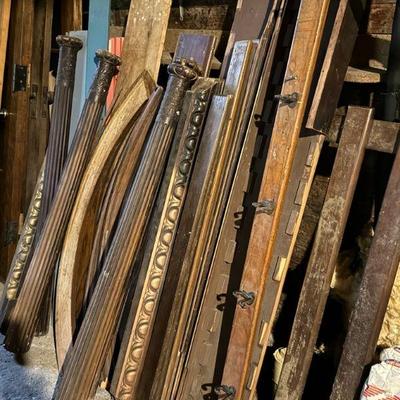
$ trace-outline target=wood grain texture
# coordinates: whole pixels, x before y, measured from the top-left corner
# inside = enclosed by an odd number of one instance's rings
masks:
[[[100,59],[99,70],[81,116],[71,152],[64,170],[58,189],[36,248],[15,306],[10,316],[10,321],[5,342],[8,350],[15,352],[25,352],[29,349],[37,321],[38,315],[46,290],[49,285],[62,244],[68,222],[84,171],[88,162],[93,143],[99,124],[109,85],[120,59],[105,51],[99,51],[98,55]]]
[[[79,313],[82,302],[79,297],[80,285],[85,284],[85,273],[93,237],[88,236],[93,230],[96,223],[96,210],[99,205],[102,191],[106,190],[112,167],[113,161],[126,134],[128,133],[135,115],[154,89],[154,85],[149,75],[145,74],[138,79],[119,106],[109,116],[106,122],[102,136],[94,151],[81,182],[65,235],[64,244],[61,254],[57,285],[55,325],[56,349],[58,364],[61,369],[66,353],[71,343],[75,327],[76,319]],[[132,165],[126,165],[128,171],[132,171],[139,160],[139,154],[145,139],[147,131],[134,129],[131,141],[135,145],[131,147]],[[161,93],[159,92],[153,96],[150,107],[147,111],[153,110],[160,98]],[[138,126],[145,127],[148,121],[140,121]],[[88,254],[82,254],[88,249]]]
[[[156,83],[158,75],[171,5],[171,0],[139,0],[137,1],[132,1],[130,7],[125,35],[122,57],[124,61],[117,84],[117,92],[126,93],[126,88],[132,84],[145,69]]]
[[[242,308],[238,305],[236,309],[223,376],[222,384],[236,389],[236,398],[241,398],[249,365],[251,350],[259,324],[260,313],[265,281],[270,265],[273,248],[279,223],[291,168],[301,128],[321,39],[325,24],[329,1],[303,0],[301,3],[282,90],[282,95],[298,94],[298,100],[289,106],[280,101],[276,115],[259,197],[259,201],[269,200],[275,206],[271,213],[257,211],[254,220],[240,289],[255,294],[255,301],[250,307]]]
[[[181,214],[185,201],[188,186],[191,177],[192,169],[201,135],[206,112],[213,92],[217,82],[211,79],[202,79],[197,82],[190,92],[186,94],[184,107],[177,130],[177,136],[180,138],[175,158],[172,152],[169,162],[172,166],[166,168],[173,171],[163,179],[168,188],[160,193],[157,200],[162,210],[151,223],[159,227],[156,234],[148,243],[145,252],[150,257],[145,257],[140,269],[147,272],[143,285],[139,285],[133,300],[130,313],[131,317],[127,324],[119,360],[116,370],[121,369],[121,373],[117,377],[118,381],[113,383],[113,395],[119,399],[134,399],[140,374],[142,373],[146,352],[150,341],[151,333],[159,302]]]
[[[271,262],[272,268],[269,269],[265,285],[265,293],[262,308],[262,313],[258,330],[259,334],[253,347],[251,366],[247,377],[244,398],[252,399],[256,394],[256,387],[269,341],[280,300],[286,275],[299,231],[302,219],[324,139],[323,135],[301,137],[298,144],[289,180],[288,188],[283,207],[281,219]]]
[[[0,248],[0,274],[4,280],[16,248],[20,220],[24,213],[25,191],[25,180],[26,180],[29,127],[28,128],[30,84],[29,80],[18,90],[14,90],[13,79],[13,74],[17,65],[26,67],[27,71],[31,63],[34,13],[34,0],[22,0],[12,3],[9,30],[7,57],[8,66],[5,81],[6,85],[3,90],[3,106],[9,114],[5,120],[1,139],[0,178],[1,186],[8,189],[2,191],[0,195],[0,225],[3,239]],[[23,25],[19,22],[23,20]]]
[[[83,15],[82,4],[82,0],[63,0],[60,4],[61,9],[60,13],[61,19],[61,33],[65,34],[72,31],[78,31],[82,30],[82,23]]]
[[[179,291],[175,296],[168,328],[169,332],[164,340],[162,360],[158,367],[151,398],[175,399],[177,395],[177,385],[182,369],[183,358],[187,351],[187,342],[193,328],[193,316],[201,299],[200,295],[207,271],[207,260],[211,255],[215,242],[222,216],[224,191],[227,189],[229,173],[236,158],[235,151],[238,145],[237,124],[241,112],[246,89],[246,84],[254,54],[252,41],[236,42],[223,93],[226,96],[233,96],[231,109],[228,114],[227,125],[222,130],[215,144],[217,148],[205,170],[205,178],[201,185],[201,192],[197,200],[197,206],[190,236],[182,264],[178,285]],[[209,122],[207,118],[206,127]]]
[[[367,108],[349,107],[344,129],[335,160],[327,192],[322,210],[299,301],[276,395],[276,400],[300,399],[303,392],[325,306],[336,261],[351,205],[365,151],[365,147],[372,122],[373,110]]]
[[[230,273],[237,275],[239,271],[233,265],[235,253],[240,245],[237,241],[238,232],[244,223],[243,219],[246,212],[242,206],[246,192],[252,187],[250,172],[257,139],[262,134],[266,118],[263,112],[266,99],[267,89],[270,83],[270,76],[285,6],[285,2],[274,2],[272,10],[255,55],[250,81],[256,83],[255,87],[247,89],[254,92],[249,96],[248,105],[244,108],[251,114],[247,120],[244,116],[242,126],[244,139],[226,207],[214,254],[210,261],[209,274],[204,290],[203,297],[187,356],[185,360],[184,370],[179,383],[179,396],[183,399],[210,395],[214,388],[210,382],[215,382],[216,367],[218,360],[218,350],[223,320],[227,304],[221,297],[227,290]]]
[[[1,107],[1,101],[3,89],[3,84],[4,72],[6,56],[7,44],[9,25],[11,6],[11,0],[1,0],[0,7],[0,109]]]
[[[350,400],[354,398],[360,385],[364,369],[372,361],[380,331],[400,260],[400,154],[398,150],[392,169],[381,208],[372,244],[369,251],[367,263],[364,271],[357,299],[351,316],[350,323],[330,399],[335,400]]]
[[[165,95],[146,146],[141,163],[127,197],[123,211],[109,250],[105,259],[101,274],[98,280],[86,314],[74,345],[69,351],[66,358],[52,399],[87,398],[93,396],[114,334],[116,329],[132,269],[132,264],[140,247],[148,219],[162,175],[180,111],[182,107],[184,95],[197,76],[194,65],[182,60],[170,64],[169,71],[170,75]]]
[[[355,15],[350,0],[340,0],[334,24],[318,82],[309,114],[306,126],[323,134],[327,133],[329,129],[335,113],[346,74],[359,30],[358,23],[360,19],[360,15]],[[366,1],[360,1],[358,8],[362,8],[356,12],[362,14],[366,6]]]

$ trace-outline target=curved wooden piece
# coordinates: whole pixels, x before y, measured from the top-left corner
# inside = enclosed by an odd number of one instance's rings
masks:
[[[126,132],[126,127],[133,117],[131,110],[138,110],[139,103],[133,104],[133,97],[139,101],[138,90],[134,88],[126,100],[130,104],[127,108],[124,101],[111,119],[115,122],[125,118],[126,124],[121,126],[122,129],[115,129],[115,124],[110,122],[96,149],[83,180],[69,225],[65,239],[59,267],[56,296],[55,319],[55,327],[56,349],[58,364],[61,369],[67,351],[71,343],[77,318],[82,306],[88,265],[96,231],[93,227],[97,224],[98,214],[93,210],[98,210],[102,199],[101,192],[111,187],[112,191],[108,203],[113,205],[113,214],[111,218],[115,220],[131,176],[139,160],[139,156],[151,122],[161,99],[162,89],[160,88],[154,92],[140,117],[136,122],[127,140],[124,153],[122,155],[115,181],[110,183],[110,168],[114,165],[111,161],[114,157],[121,143],[121,138]]]

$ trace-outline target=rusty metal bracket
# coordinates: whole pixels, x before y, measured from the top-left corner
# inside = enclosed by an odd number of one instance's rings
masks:
[[[237,291],[233,291],[233,295],[238,299],[238,303],[241,308],[246,308],[251,305],[253,304],[255,297],[255,293],[253,292],[249,292],[242,290],[235,290]]]
[[[226,385],[220,385],[216,387],[215,388],[215,393],[219,396],[225,396],[220,398],[222,399],[226,399],[233,398],[233,397],[236,393],[236,391],[235,387]]]

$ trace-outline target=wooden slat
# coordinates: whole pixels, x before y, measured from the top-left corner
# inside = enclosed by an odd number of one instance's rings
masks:
[[[398,150],[392,169],[379,216],[373,240],[359,290],[358,297],[353,310],[339,365],[330,399],[335,400],[353,400],[360,385],[364,369],[373,359],[377,341],[400,260],[400,152]]]
[[[358,14],[355,15],[350,0],[341,0],[337,12],[333,28],[318,83],[308,118],[306,126],[324,134],[328,132],[337,106],[344,81],[358,33],[358,20],[360,20],[360,15],[365,8],[366,0],[360,1],[357,9]],[[359,6],[362,10],[358,10]]]
[[[255,398],[257,383],[265,353],[267,349],[273,325],[277,312],[286,275],[297,237],[318,161],[323,142],[323,135],[300,137],[293,164],[281,219],[271,263],[273,267],[269,269],[265,285],[265,296],[263,300],[262,313],[256,341],[252,353],[252,366],[246,379],[245,398]]]
[[[337,153],[323,208],[321,214],[301,293],[281,375],[276,395],[276,400],[298,399],[302,396],[328,294],[330,285],[356,185],[365,151],[365,147],[372,122],[372,109],[367,108],[349,107],[344,129]]]
[[[259,201],[269,201],[273,206],[272,213],[265,213],[260,210],[256,212],[254,220],[240,289],[255,294],[255,303],[245,309],[237,305],[235,314],[223,376],[222,384],[236,389],[237,397],[241,398],[249,365],[250,353],[256,334],[259,320],[264,286],[272,255],[273,246],[279,224],[280,217],[291,168],[302,124],[316,61],[328,11],[329,1],[321,0],[303,0],[301,4],[282,90],[283,95],[299,94],[298,100],[289,105],[280,102],[275,120],[259,197]]]
[[[3,88],[3,83],[5,63],[6,56],[7,44],[9,25],[11,6],[11,0],[2,0],[0,6],[0,109],[1,107],[2,96]]]
[[[60,2],[61,29],[61,33],[64,34],[71,31],[78,31],[82,30],[82,0],[64,0]]]

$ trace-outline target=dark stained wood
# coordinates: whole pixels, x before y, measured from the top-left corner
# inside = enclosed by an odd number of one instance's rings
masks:
[[[359,290],[358,297],[353,310],[338,369],[330,398],[332,400],[352,400],[355,396],[360,385],[364,369],[372,360],[383,321],[400,260],[400,152],[398,150],[392,169],[379,216],[372,244],[368,254],[368,258]]]
[[[354,15],[354,9],[350,0],[340,0],[339,5],[330,39],[312,104],[306,126],[309,128],[321,133],[326,134],[331,126],[331,122],[334,116],[346,74],[359,30],[358,23],[360,19],[360,15]],[[366,0],[358,2],[357,13],[362,15],[366,5]]]
[[[223,374],[222,385],[235,388],[237,398],[241,399],[249,366],[250,354],[258,328],[265,281],[271,260],[273,247],[280,219],[284,199],[294,155],[302,125],[307,101],[320,44],[325,24],[329,1],[302,0],[301,4],[281,94],[287,97],[296,93],[300,97],[289,104],[282,101],[279,103],[271,138],[259,196],[259,202],[266,202],[273,207],[267,212],[263,212],[262,208],[257,207],[252,229],[240,290],[255,294],[254,302],[251,306],[243,308],[237,305]],[[303,56],[308,53],[308,57]]]
[[[60,28],[62,34],[66,34],[68,32],[74,31],[78,31],[82,30],[82,12],[83,14],[82,5],[82,0],[63,0],[60,4],[61,30]]]
[[[349,107],[342,136],[340,142],[319,223],[300,297],[276,395],[276,400],[298,399],[302,396],[328,294],[340,246],[347,220],[365,151],[365,147],[372,122],[373,110],[367,108]]]
[[[165,95],[162,102],[154,125],[144,151],[143,157],[133,183],[129,191],[119,223],[103,265],[102,272],[98,280],[86,314],[74,345],[67,354],[54,394],[53,399],[89,398],[94,395],[103,365],[116,330],[134,260],[140,248],[150,213],[163,172],[185,94],[197,76],[195,65],[184,60],[174,62],[169,68],[170,76]]]
[[[46,290],[49,285],[62,244],[67,225],[85,168],[88,162],[93,142],[98,129],[109,85],[119,63],[119,58],[105,51],[98,51],[100,62],[98,72],[81,115],[70,156],[64,170],[59,186],[47,219],[41,234],[15,306],[11,313],[5,343],[8,350],[15,352],[25,352],[29,350],[37,321],[38,315]]]
[[[25,66],[27,71],[31,63],[32,51],[32,42],[34,26],[33,22],[34,16],[34,0],[23,0],[15,2],[12,1],[7,56],[7,72],[5,78],[5,86],[3,92],[3,106],[9,114],[5,121],[1,137],[0,178],[0,186],[8,190],[2,190],[0,196],[0,227],[2,238],[0,249],[0,274],[3,280],[5,278],[17,245],[19,227],[23,222],[25,195],[25,186],[27,166],[28,138],[29,134],[28,129],[30,84],[28,79],[22,90],[13,90],[13,73],[17,65]]]

